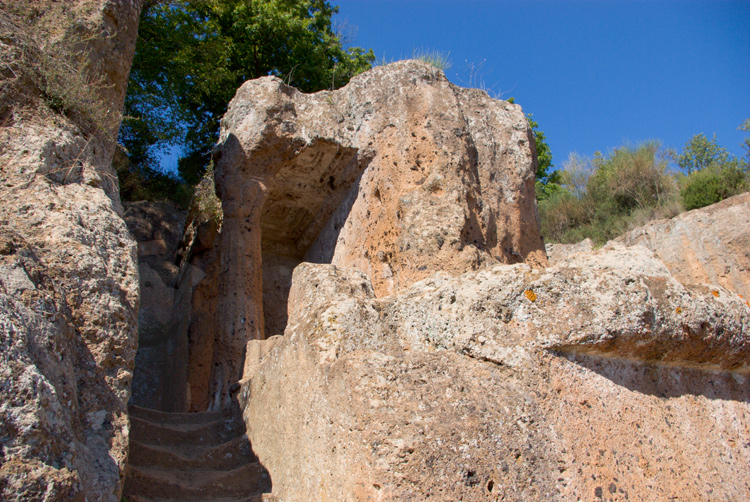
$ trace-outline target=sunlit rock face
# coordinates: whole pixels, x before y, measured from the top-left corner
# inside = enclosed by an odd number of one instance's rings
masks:
[[[635,229],[615,240],[630,245],[638,244],[649,248],[661,259],[679,281],[686,284],[703,283],[715,283],[738,293],[746,299],[750,299],[750,233],[747,228],[750,211],[750,193],[744,193],[704,208],[688,211],[668,220],[657,220]]]
[[[135,245],[121,216],[117,179],[111,164],[130,65],[134,52],[141,1],[80,0],[73,2],[6,2],[0,20],[0,58],[16,79],[4,77],[0,124],[0,404],[0,499],[10,501],[119,501],[126,459],[129,425],[126,411],[137,341],[138,277]],[[59,71],[44,95],[28,72],[50,72],[54,64]],[[91,86],[77,87],[76,76],[84,79]],[[80,74],[68,72],[70,67],[82,69]]]
[[[238,92],[226,116],[215,157],[217,190],[233,226],[222,228],[222,273],[238,272],[239,277],[218,281],[217,322],[228,347],[246,359],[225,364],[221,378],[243,372],[239,396],[253,449],[272,477],[274,493],[284,500],[612,500],[745,498],[750,491],[748,478],[736,475],[750,462],[750,386],[750,305],[723,283],[688,284],[646,248],[613,243],[596,252],[583,245],[547,268],[533,198],[534,163],[528,126],[519,107],[449,85],[440,72],[418,62],[402,62],[368,71],[338,91],[305,95],[270,77],[248,82]]]
[[[283,333],[287,318],[286,302],[293,268],[303,260],[359,269],[371,277],[376,296],[393,293],[440,270],[454,275],[498,263],[546,263],[534,198],[535,161],[532,135],[520,106],[489,98],[485,93],[453,86],[439,70],[418,61],[406,61],[368,71],[338,91],[303,94],[272,77],[249,81],[239,89],[222,122],[221,140],[215,151],[216,187],[224,208],[221,249],[224,272],[216,310],[222,331],[216,344],[228,347],[228,352],[241,353],[247,340]],[[243,364],[240,360],[217,365],[211,386],[225,391],[238,377]],[[263,309],[256,308],[261,297]]]
[[[377,299],[367,276],[358,271],[329,265],[301,264],[295,270],[289,305],[290,320],[284,336],[249,343],[241,398],[251,442],[274,479],[274,492],[285,500],[304,500],[309,493],[336,500],[503,500],[547,500],[596,499],[599,492],[616,501],[678,496],[708,501],[714,493],[741,499],[750,487],[736,471],[750,460],[749,384],[750,344],[750,309],[740,297],[719,286],[683,287],[646,248],[611,245],[597,252],[581,253],[546,269],[533,269],[524,264],[502,265],[453,277],[439,273],[396,294]]]

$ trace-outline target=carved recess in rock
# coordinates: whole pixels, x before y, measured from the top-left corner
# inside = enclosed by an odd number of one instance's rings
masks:
[[[250,203],[246,194],[261,183],[267,192],[258,221],[243,221],[237,225],[237,234],[227,238],[239,243],[260,226],[263,256],[285,257],[289,268],[300,261],[327,262],[362,270],[372,278],[376,294],[383,295],[396,291],[441,269],[455,275],[488,263],[545,262],[534,197],[535,160],[527,121],[519,106],[489,98],[484,92],[456,87],[437,69],[417,61],[405,61],[368,71],[337,91],[302,94],[273,76],[246,82],[238,91],[223,119],[221,137],[215,153],[217,191],[227,211]],[[271,292],[284,299],[290,286],[278,280],[279,266],[264,268],[266,324],[274,326],[272,334],[280,333],[286,318],[286,301],[267,301]],[[256,277],[245,276],[244,291],[262,288]],[[256,245],[246,242],[236,253]]]
[[[164,411],[187,411],[188,328],[191,318],[190,306],[192,293],[196,282],[204,276],[193,267],[183,266],[180,270],[175,263],[177,249],[184,232],[186,213],[169,204],[145,202],[127,203],[124,218],[131,233],[138,242],[141,303],[138,319],[139,329],[139,341],[133,378],[131,404]]]

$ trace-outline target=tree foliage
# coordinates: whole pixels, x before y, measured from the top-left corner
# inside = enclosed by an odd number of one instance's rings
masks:
[[[606,156],[598,153],[591,159],[572,154],[561,176],[561,188],[539,203],[543,237],[551,242],[577,242],[585,238],[590,238],[600,244],[653,217],[671,215],[675,212],[677,195],[676,181],[668,172],[668,155],[658,142],[653,141],[634,146],[627,145],[613,150]]]
[[[681,155],[677,156],[661,147],[658,142],[651,141],[635,146],[625,146],[612,150],[607,157],[598,152],[591,159],[572,154],[565,164],[561,176],[561,188],[539,203],[543,235],[547,241],[571,243],[590,238],[600,244],[655,218],[672,217],[682,211],[707,206],[750,189],[750,165],[743,160],[739,160],[718,144],[715,137],[710,141],[702,134],[697,134],[687,142]],[[670,157],[676,160],[683,172],[671,171],[668,166]],[[750,129],[750,119],[739,128]]]
[[[236,90],[246,80],[273,74],[305,92],[336,88],[346,84],[351,77],[369,68],[375,55],[358,47],[346,49],[341,38],[333,29],[332,16],[339,10],[324,0],[175,0],[152,4],[143,11],[139,28],[139,36],[125,104],[126,118],[121,128],[120,141],[125,146],[134,165],[154,168],[159,148],[174,145],[184,146],[185,156],[179,160],[179,174],[190,184],[198,183],[207,164],[210,152],[218,137],[219,122]]]
[[[695,171],[704,169],[714,164],[722,164],[728,161],[730,157],[729,152],[724,148],[718,145],[715,133],[711,140],[708,140],[704,134],[700,133],[692,137],[684,146],[683,151],[677,158],[677,163],[688,175]]]
[[[554,167],[552,163],[552,156],[550,148],[546,141],[545,134],[538,129],[539,125],[532,117],[532,113],[527,116],[528,122],[534,136],[537,159],[536,182],[536,194],[537,200],[542,200],[547,198],[560,187],[560,173],[554,170],[549,171]]]
[[[724,148],[718,145],[715,136],[709,141],[702,133],[694,136],[686,144],[681,155],[677,159],[678,163],[687,174],[681,181],[680,200],[683,207],[687,210],[703,207],[717,202],[747,190],[750,185],[748,169],[750,165],[743,159],[737,159]],[[750,128],[750,121],[746,121],[739,127],[740,131],[745,127]],[[743,146],[750,149],[750,139],[746,138]]]
[[[738,161],[734,160],[723,165],[713,164],[706,168],[692,173],[683,181],[683,186],[680,192],[680,200],[684,209],[689,210],[704,207],[715,203],[748,190],[750,186],[750,181],[745,171],[741,169]]]
[[[743,162],[746,169],[750,169],[750,137],[746,137],[743,141],[742,146],[746,152],[743,158]],[[747,118],[738,128],[738,130],[750,132],[750,118]]]

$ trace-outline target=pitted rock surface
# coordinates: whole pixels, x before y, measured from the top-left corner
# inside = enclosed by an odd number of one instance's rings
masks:
[[[263,251],[360,269],[370,276],[378,296],[397,291],[440,270],[456,274],[477,268],[481,263],[518,263],[530,257],[543,261],[543,250],[534,198],[535,164],[532,135],[520,106],[493,99],[478,90],[460,88],[449,83],[441,71],[419,61],[405,61],[367,71],[337,91],[302,94],[273,76],[246,82],[236,93],[222,122],[221,140],[215,152],[217,191],[226,207],[245,202],[247,187],[261,182],[267,189],[260,220]]]
[[[686,284],[707,283],[720,285],[743,296],[746,300],[750,300],[750,229],[748,223],[750,212],[750,193],[744,193],[704,208],[688,211],[668,220],[657,220],[635,229],[615,240],[628,245],[642,245],[652,250],[666,265],[678,280]]]
[[[332,265],[301,264],[295,271],[289,306],[290,319],[284,336],[248,343],[244,382],[240,396],[250,439],[257,454],[274,479],[274,493],[284,500],[303,501],[312,493],[320,500],[596,500],[743,499],[750,493],[750,478],[737,474],[750,460],[750,329],[750,309],[741,298],[721,286],[685,288],[646,248],[612,244],[599,251],[575,254],[549,268],[537,271],[524,264],[502,265],[453,277],[440,273],[395,295],[377,298],[365,273]]]
[[[53,110],[38,90],[23,79],[10,83],[16,91],[4,94],[0,132],[0,383],[0,499],[6,501],[119,501],[126,459],[129,424],[126,410],[137,340],[138,282],[136,247],[122,218],[116,178],[111,162],[128,73],[134,49],[141,2],[80,0],[75,2],[8,2],[0,15],[0,56],[6,65],[13,65],[24,51],[46,51],[58,60],[65,55],[56,47],[69,47],[76,37],[87,42],[85,69],[92,82],[99,82],[97,100],[111,112],[96,126],[75,111],[64,115]],[[24,9],[36,9],[36,16],[23,17]],[[30,30],[29,20],[41,23]]]
[[[418,61],[405,61],[364,72],[338,91],[303,94],[271,76],[246,82],[237,92],[222,122],[220,141],[214,152],[216,191],[222,201],[224,216],[221,237],[221,277],[216,309],[218,333],[215,345],[224,347],[223,353],[242,354],[246,341],[281,334],[287,319],[287,299],[292,269],[302,260],[358,269],[370,276],[376,296],[391,294],[439,271],[454,275],[499,263],[546,264],[534,195],[535,152],[528,122],[519,106],[490,98],[485,92],[453,86],[438,69]],[[228,388],[240,377],[243,361],[222,361],[212,369],[211,386],[226,404]]]

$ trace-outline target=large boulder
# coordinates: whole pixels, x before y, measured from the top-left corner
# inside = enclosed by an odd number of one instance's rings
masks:
[[[671,219],[656,220],[631,231],[615,240],[629,245],[638,244],[649,248],[662,260],[678,280],[686,284],[703,283],[718,284],[738,293],[750,301],[750,193],[743,193],[707,207],[683,213]]]
[[[0,353],[0,499],[11,501],[119,501],[126,458],[129,424],[126,412],[137,340],[138,282],[136,247],[122,218],[116,176],[111,166],[127,78],[134,49],[141,1],[87,0],[64,2],[6,2],[0,15],[0,58],[4,64],[0,113]]]
[[[601,251],[576,254],[549,269],[534,269],[524,264],[502,265],[453,277],[439,273],[394,295],[378,298],[368,277],[358,270],[304,263],[295,270],[289,305],[289,323],[284,336],[249,343],[240,399],[254,450],[272,475],[274,492],[286,501],[319,500],[592,500],[745,499],[750,491],[750,480],[741,474],[750,461],[750,331],[750,309],[741,298],[721,286],[688,288],[679,283],[649,250],[612,244]]]

